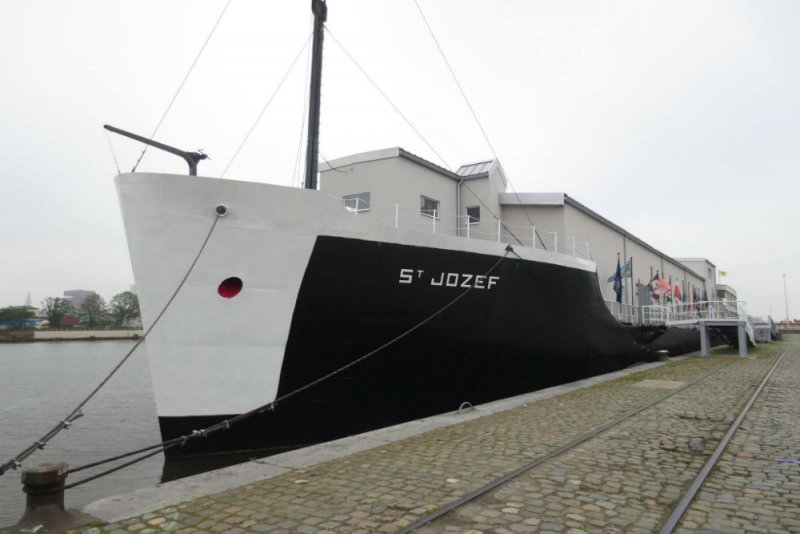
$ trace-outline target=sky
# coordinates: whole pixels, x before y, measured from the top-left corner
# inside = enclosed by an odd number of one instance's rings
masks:
[[[706,257],[729,275],[722,280],[736,289],[752,314],[767,315],[800,317],[800,247],[795,240],[800,221],[800,1],[417,0],[516,191],[562,191],[672,257]],[[4,0],[0,2],[0,47],[3,51],[0,93],[0,306],[23,304],[29,291],[34,305],[67,289],[93,289],[107,300],[134,284],[113,178],[119,171],[131,171],[143,146],[101,129],[105,123],[149,137],[163,118],[154,139],[187,150],[203,149],[212,159],[200,162],[200,175],[288,185],[297,184],[303,168],[299,165],[311,24],[310,1],[221,0],[210,1]],[[413,0],[330,0],[323,72],[320,154],[327,159],[397,145],[450,169],[494,156],[444,63]],[[187,173],[183,160],[149,149],[138,166],[139,171]],[[189,76],[185,77],[218,19],[219,23]]]

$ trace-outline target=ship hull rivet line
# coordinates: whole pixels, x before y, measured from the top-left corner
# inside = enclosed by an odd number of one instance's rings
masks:
[[[86,523],[93,518],[83,513],[72,511],[67,511],[64,506],[64,498],[65,480],[68,474],[68,465],[63,462],[45,462],[24,468],[22,475],[23,491],[27,494],[26,507],[23,515],[16,525],[10,528],[10,532],[35,532],[42,530],[50,534],[60,532]]]
[[[688,509],[695,496],[715,465],[752,406],[763,390],[787,352],[783,352],[777,360],[760,384],[730,427],[689,488],[684,496],[660,530],[659,534],[671,534],[680,520]]]

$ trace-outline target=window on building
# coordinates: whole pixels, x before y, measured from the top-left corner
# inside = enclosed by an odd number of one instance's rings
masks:
[[[480,206],[475,206],[466,208],[467,224],[476,224],[480,222]]]
[[[430,198],[425,196],[420,196],[420,214],[431,217],[439,217],[440,213],[439,208],[439,201]]]
[[[370,210],[370,192],[361,193],[343,196],[345,210],[346,210],[356,213],[368,211]]]

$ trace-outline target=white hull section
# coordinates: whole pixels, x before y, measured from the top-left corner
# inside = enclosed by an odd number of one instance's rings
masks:
[[[215,206],[222,204],[229,208],[229,215],[219,219],[205,249],[183,287],[144,343],[149,361],[159,417],[226,415],[242,413],[275,399],[297,295],[318,234],[503,256],[507,244],[503,243],[420,233],[377,226],[342,209],[341,202],[320,192],[264,184],[178,175],[144,174],[121,174],[116,180],[145,328],[152,324],[178,286],[196,256],[215,219]],[[549,263],[594,272],[594,262],[526,247],[514,247],[515,253],[524,259]],[[217,290],[221,281],[234,276],[244,281],[243,291],[233,298],[221,298]]]

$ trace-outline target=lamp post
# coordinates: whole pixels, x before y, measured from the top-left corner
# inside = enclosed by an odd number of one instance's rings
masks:
[[[789,321],[788,302],[786,286],[786,276],[784,273],[783,276],[784,294],[786,318],[787,324]]]

